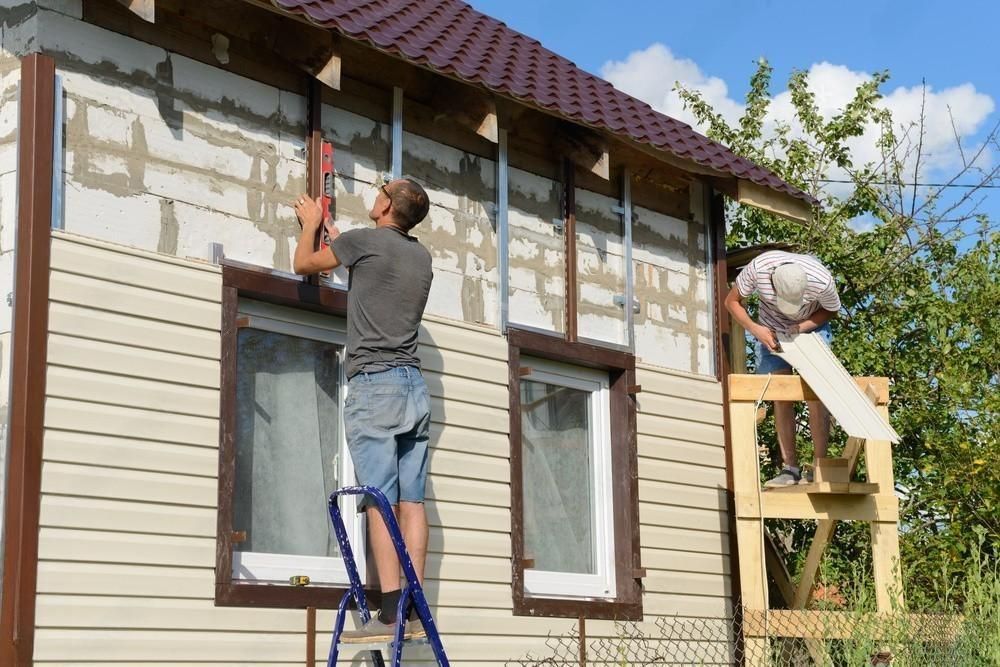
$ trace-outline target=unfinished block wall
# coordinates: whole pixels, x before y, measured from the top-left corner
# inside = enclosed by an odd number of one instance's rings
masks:
[[[634,209],[633,228],[633,251],[635,294],[640,306],[634,320],[637,355],[647,363],[702,375],[714,375],[714,340],[711,295],[711,268],[709,264],[707,214],[702,186],[693,184],[678,192],[657,192],[639,198]]]

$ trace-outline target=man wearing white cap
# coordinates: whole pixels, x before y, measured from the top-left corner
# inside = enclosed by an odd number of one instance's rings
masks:
[[[833,276],[816,257],[774,250],[760,254],[741,271],[725,301],[727,309],[736,320],[756,338],[756,374],[791,374],[791,366],[772,352],[780,349],[776,333],[817,333],[829,344],[831,337],[829,321],[836,316],[841,304]],[[770,487],[798,484],[802,477],[795,446],[794,410],[792,403],[775,401],[775,422],[783,463],[782,471],[764,485]],[[809,420],[816,458],[826,457],[830,428],[829,413],[820,401],[809,401]],[[752,319],[745,308],[744,300],[755,293],[759,296],[758,323]]]

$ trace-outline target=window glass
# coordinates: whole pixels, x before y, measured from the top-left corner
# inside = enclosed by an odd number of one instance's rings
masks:
[[[615,597],[613,503],[611,472],[609,385],[607,373],[539,359],[522,359],[523,367],[530,368],[530,373],[520,381],[521,440],[524,558],[532,562],[525,566],[525,593],[539,597]]]
[[[592,442],[590,428],[590,392],[543,382],[524,380],[521,385],[523,467],[524,473],[524,535],[526,557],[534,559],[536,569],[550,571],[595,574],[593,517],[592,458]]]
[[[239,551],[310,556],[339,556],[337,543],[330,529],[325,509],[327,496],[341,485],[338,478],[340,442],[340,347],[330,343],[244,327],[238,336],[236,475],[233,504],[235,530],[246,531],[246,540],[235,545]]]

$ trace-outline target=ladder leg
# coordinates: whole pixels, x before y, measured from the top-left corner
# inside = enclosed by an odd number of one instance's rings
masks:
[[[337,501],[341,495],[368,495],[374,500],[395,548],[401,569],[406,582],[401,592],[397,615],[396,635],[390,648],[393,653],[392,666],[399,667],[402,663],[402,651],[407,611],[410,603],[414,605],[425,630],[439,667],[450,667],[438,631],[422,588],[405,545],[398,523],[384,494],[375,487],[345,487],[331,494],[328,505],[331,518],[351,584],[350,595],[356,600],[363,621],[367,622],[370,618],[370,613]],[[374,649],[371,653],[375,667],[384,667],[384,662],[380,651]],[[342,631],[343,621],[340,616],[346,615],[346,611],[341,611],[338,618],[338,626]],[[339,640],[339,630],[333,640]],[[332,661],[328,667],[334,667]]]
[[[328,508],[342,558],[344,562],[350,584],[349,590],[342,599],[337,618],[327,667],[335,667],[339,651],[338,643],[343,630],[348,609],[348,601],[352,598],[356,602],[362,623],[368,622],[371,616],[363,586],[360,577],[339,506],[337,493],[330,495],[328,503]],[[375,667],[384,667],[384,661],[380,651],[371,651],[371,658]]]

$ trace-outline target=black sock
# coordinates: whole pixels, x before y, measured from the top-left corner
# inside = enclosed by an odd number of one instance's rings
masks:
[[[381,609],[379,613],[379,620],[388,625],[395,623],[396,619],[398,605],[401,594],[401,590],[398,589],[393,591],[383,592]]]

